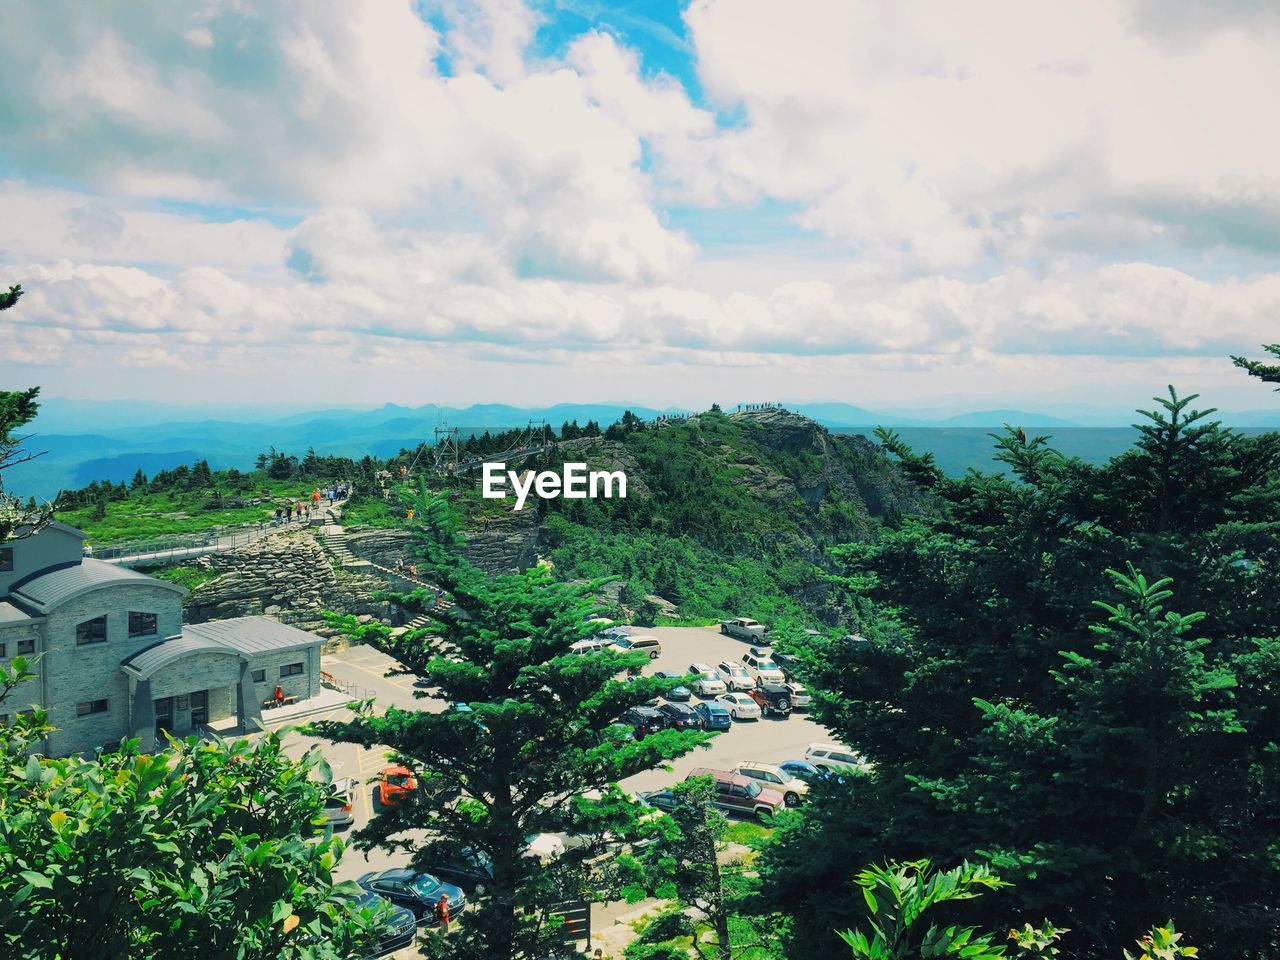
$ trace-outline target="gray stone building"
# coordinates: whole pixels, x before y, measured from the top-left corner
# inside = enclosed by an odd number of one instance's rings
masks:
[[[89,752],[100,746],[113,746],[126,736],[142,737],[147,745],[162,728],[180,736],[206,725],[226,732],[253,727],[278,687],[289,700],[307,700],[320,692],[320,638],[266,617],[254,616],[183,626],[182,613],[183,588],[138,572],[83,556],[85,533],[56,522],[33,536],[0,543],[0,661],[20,655],[39,658],[34,668],[39,678],[14,690],[0,708],[10,714],[37,705],[47,710],[54,730],[44,748],[54,756]]]

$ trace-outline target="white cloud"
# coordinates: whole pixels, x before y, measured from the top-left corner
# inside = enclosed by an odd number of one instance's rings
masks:
[[[1279,18],[1255,3],[1224,10],[1203,0],[1152,2],[987,0],[969,5],[694,0],[685,15],[704,101],[695,102],[676,78],[652,72],[620,38],[597,30],[573,39],[562,59],[538,60],[530,52],[542,16],[516,0],[437,0],[425,21],[411,3],[216,0],[200,5],[82,5],[54,1],[16,7],[0,36],[0,151],[13,179],[0,184],[0,254],[31,292],[14,318],[13,363],[113,363],[165,375],[264,370],[262,356],[304,356],[326,370],[346,357],[383,368],[498,371],[506,364],[733,370],[803,383],[829,368],[896,372],[1019,371],[1032,355],[1089,356],[1113,371],[1132,358],[1215,357],[1273,338],[1280,280],[1265,258],[1280,249],[1280,145],[1267,96],[1280,85]],[[734,259],[667,225],[668,206],[745,208],[769,199],[828,245],[803,248],[763,242]]]
[[[441,0],[437,5],[449,27],[445,43],[455,72],[479,72],[500,85],[518,80],[525,72],[525,53],[538,26],[538,17],[520,0]]]
[[[1280,87],[1273,31],[1259,31],[1245,17],[1204,35],[1191,47],[1174,49],[1153,39],[1150,26],[1120,0],[1075,4],[1005,0],[950,6],[924,2],[880,4],[816,0],[779,6],[763,0],[695,0],[686,13],[697,51],[700,78],[712,97],[745,117],[718,150],[721,197],[755,193],[807,204],[804,223],[873,254],[913,253],[925,269],[970,264],[989,252],[1016,252],[1039,239],[1033,231],[1059,213],[1121,215],[1139,225],[1211,219],[1235,204],[1267,201],[1273,214],[1280,208],[1280,135],[1269,121],[1271,91]],[[1272,215],[1254,231],[1268,243],[1280,242],[1280,216]],[[1173,218],[1153,198],[1195,198]],[[1189,228],[1183,238],[1191,246],[1205,235]]]

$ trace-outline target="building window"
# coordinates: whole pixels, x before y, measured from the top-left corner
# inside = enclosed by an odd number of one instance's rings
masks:
[[[12,547],[4,547],[0,549],[0,573],[7,573],[13,571],[13,561],[14,553]]]
[[[157,617],[156,613],[129,611],[128,632],[129,637],[153,635],[157,633]]]
[[[16,649],[16,654],[20,656],[30,654],[34,654],[35,650],[35,638],[26,638],[17,640]]]
[[[90,701],[82,702],[77,704],[77,716],[83,716],[107,712],[108,708],[108,699],[99,699]]]
[[[6,650],[7,650],[6,644],[0,642],[0,659],[6,658],[7,654]]]
[[[280,678],[301,675],[306,671],[302,662],[281,666],[280,671]]]
[[[76,644],[87,644],[105,642],[107,638],[107,620],[106,615],[78,624],[76,628]]]
[[[264,683],[266,674],[265,669],[252,670],[251,677],[253,682],[258,683]]]

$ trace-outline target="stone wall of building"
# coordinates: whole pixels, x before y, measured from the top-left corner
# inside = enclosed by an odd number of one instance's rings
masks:
[[[49,749],[52,756],[91,751],[97,746],[114,745],[129,733],[129,686],[120,664],[134,653],[181,631],[181,597],[163,586],[143,583],[118,584],[95,590],[71,600],[52,611],[46,619],[42,643],[43,658],[38,669],[42,705],[48,710],[51,724],[58,730],[50,736]],[[105,614],[109,618],[106,642],[80,645],[76,644],[76,625]],[[157,612],[157,633],[142,637],[128,638],[128,611]],[[78,716],[78,703],[107,699],[107,712]]]
[[[233,686],[240,680],[241,660],[237,651],[231,649],[219,650],[210,649],[187,653],[180,658],[156,670],[150,677],[150,693],[153,700],[168,697],[184,696],[200,690]]]
[[[307,649],[299,649],[257,654],[250,658],[248,664],[257,706],[261,707],[262,702],[272,698],[277,684],[281,687],[286,696],[295,696],[302,699],[317,695],[320,689],[320,663],[315,647]],[[281,666],[302,662],[305,670],[301,675],[280,677]],[[255,679],[254,671],[262,671],[262,680]]]

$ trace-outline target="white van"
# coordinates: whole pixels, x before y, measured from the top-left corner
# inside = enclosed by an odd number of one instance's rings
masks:
[[[866,769],[866,765],[856,752],[844,745],[832,743],[811,743],[806,751],[804,759],[818,769],[838,773],[851,773]]]
[[[628,636],[619,639],[611,645],[613,649],[626,653],[645,652],[652,659],[657,659],[661,654],[661,645],[659,640],[652,636]]]

